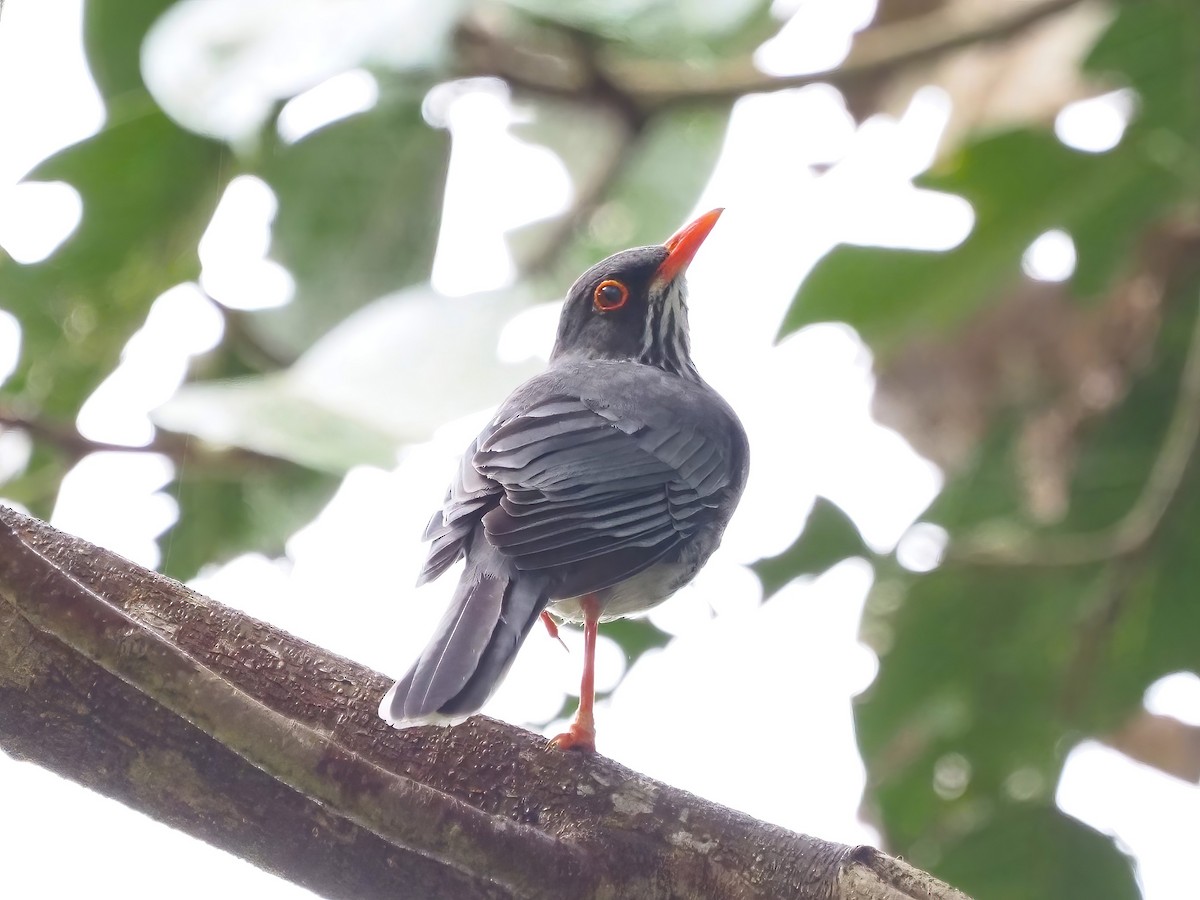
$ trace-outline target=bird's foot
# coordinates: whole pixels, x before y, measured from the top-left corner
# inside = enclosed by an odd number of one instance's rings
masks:
[[[564,650],[569,650],[564,640],[560,637],[558,625],[548,611],[543,611],[539,616],[551,638],[558,641]]]
[[[589,753],[595,753],[595,728],[584,726],[577,722],[573,722],[567,731],[556,736],[549,741],[549,746],[561,750],[576,750]]]

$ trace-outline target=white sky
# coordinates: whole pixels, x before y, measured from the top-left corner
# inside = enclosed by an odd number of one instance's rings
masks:
[[[876,119],[856,131],[833,90],[818,88],[745,98],[735,108],[721,161],[696,209],[728,208],[690,272],[695,355],[702,371],[743,415],[755,458],[747,493],[721,550],[693,584],[651,615],[676,640],[639,660],[598,713],[600,750],[636,769],[787,827],[850,843],[878,840],[856,817],[864,776],[854,741],[850,699],[874,677],[875,657],[857,641],[858,621],[872,572],[862,561],[845,562],[819,578],[794,583],[764,604],[748,563],[790,545],[816,491],[844,506],[876,548],[893,546],[938,489],[938,474],[898,437],[869,420],[870,357],[850,330],[832,325],[809,329],[773,347],[773,334],[801,276],[838,239],[944,249],[963,239],[973,220],[968,204],[912,188],[909,179],[929,163],[947,114],[943,94],[924,90],[900,122]],[[409,588],[424,551],[417,538],[459,452],[487,415],[485,410],[444,427],[432,441],[405,449],[397,469],[355,469],[325,513],[291,540],[282,562],[248,555],[196,581],[213,596],[383,671],[400,674],[430,635],[452,586],[449,577],[416,593]],[[299,896],[300,890],[34,767],[0,756],[0,787],[8,813],[0,822],[7,883],[95,893],[119,881],[126,896],[208,897],[231,888],[265,897]],[[79,0],[7,0],[0,30],[0,85],[22,84],[22,91],[0,91],[0,243],[20,260],[39,260],[79,220],[78,196],[66,188],[13,187],[38,159],[101,126],[102,112],[81,60]],[[547,151],[521,143],[504,130],[517,115],[501,92],[477,91],[460,96],[446,111],[455,142],[435,284],[450,294],[502,285],[514,275],[502,231],[569,203],[570,179]],[[1148,900],[1185,896],[1177,861],[1200,826],[1200,792],[1091,744],[1073,751],[1057,795],[1063,809],[1120,837],[1137,857]],[[140,444],[149,434],[148,412],[178,385],[187,358],[220,340],[219,319],[200,293],[185,286],[160,297],[146,329],[80,416],[79,427],[92,438]],[[169,462],[146,454],[104,454],[82,463],[65,484],[53,523],[151,566],[159,559],[154,539],[175,516],[173,499],[158,491],[172,476]],[[263,183],[245,179],[228,196],[204,246],[205,287],[229,305],[287,302],[290,278],[264,256],[274,197]],[[516,723],[543,722],[577,689],[578,635],[564,632],[571,654],[535,631],[487,712]],[[801,5],[804,28],[794,26],[759,54],[764,67],[820,67],[837,61],[811,55],[844,44],[849,22],[861,22],[870,4],[845,4],[841,23],[813,3]],[[291,105],[281,129],[293,141],[335,113],[370,107],[378,93],[367,73],[350,71]],[[1130,99],[1115,94],[1108,103],[1078,104],[1057,123],[1060,137],[1084,149],[1103,150],[1119,140]],[[503,333],[501,351],[508,359],[547,355],[557,307],[532,308]],[[1025,267],[1040,278],[1067,278],[1074,260],[1069,235],[1049,234],[1031,246]],[[1151,692],[1155,709],[1200,719],[1200,678],[1176,675]],[[598,679],[601,689],[615,686],[626,665],[614,642],[601,640]],[[926,527],[906,547],[916,567],[933,563],[941,535]],[[0,376],[11,367],[12,322],[0,312]],[[805,165],[835,160],[838,167],[818,181]],[[26,450],[0,440],[0,467]],[[673,741],[686,722],[687,753]],[[71,866],[60,865],[63,845],[71,847]]]

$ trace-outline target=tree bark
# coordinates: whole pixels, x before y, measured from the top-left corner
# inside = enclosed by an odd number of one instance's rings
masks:
[[[550,750],[542,737],[478,716],[455,728],[391,729],[376,717],[377,704],[390,679],[202,597],[179,584],[7,508],[0,508],[0,746],[327,897],[367,898],[794,898],[966,900],[965,895],[870,847],[851,847],[791,833],[638,775],[602,757]]]

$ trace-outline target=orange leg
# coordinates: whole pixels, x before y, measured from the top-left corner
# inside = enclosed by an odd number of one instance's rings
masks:
[[[566,645],[560,636],[558,626],[548,611],[543,611],[540,615],[541,620],[545,626],[546,629],[552,639],[557,640],[564,649],[567,649]]]
[[[599,604],[593,595],[587,595],[579,601],[585,617],[584,632],[584,661],[579,704],[575,718],[568,730],[552,739],[550,744],[560,749],[576,749],[593,753],[595,749],[595,731],[593,711],[594,703],[594,676],[595,654],[600,608]]]

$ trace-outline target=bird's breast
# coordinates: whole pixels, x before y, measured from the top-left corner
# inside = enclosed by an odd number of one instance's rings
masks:
[[[692,561],[658,562],[629,579],[595,593],[602,610],[601,621],[607,621],[645,612],[666,600],[695,575],[696,567]],[[582,622],[584,618],[577,596],[552,603],[549,608],[557,616],[568,621]]]

